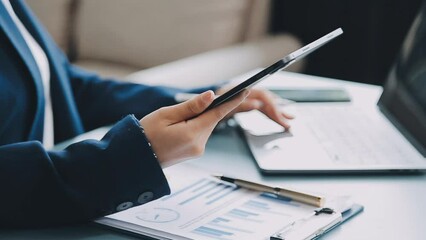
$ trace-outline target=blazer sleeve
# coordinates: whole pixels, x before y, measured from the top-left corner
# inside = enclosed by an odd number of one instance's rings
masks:
[[[196,93],[200,93],[207,90],[211,90],[215,91],[219,86],[208,86],[201,88],[186,90],[163,86],[153,86],[130,83],[101,78],[96,74],[89,72],[71,64],[68,64],[69,74],[75,101],[86,131],[99,127],[112,124],[119,119],[128,114],[133,114],[139,119],[153,111],[165,106],[176,104],[175,95],[180,92]]]
[[[46,151],[40,142],[32,141],[0,146],[0,227],[21,227],[48,226],[86,221],[153,200],[170,193],[167,181],[157,160],[154,155],[137,119],[133,116],[129,115],[117,123],[100,141],[88,140],[76,143],[61,151]]]

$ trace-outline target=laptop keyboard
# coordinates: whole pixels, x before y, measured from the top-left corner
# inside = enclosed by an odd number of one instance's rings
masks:
[[[410,164],[418,157],[411,146],[402,138],[400,133],[394,130],[385,122],[371,118],[361,110],[350,106],[305,106],[296,108],[297,113],[303,120],[306,125],[333,161],[337,164],[355,164],[359,165],[368,164],[376,164],[380,165],[385,164]]]

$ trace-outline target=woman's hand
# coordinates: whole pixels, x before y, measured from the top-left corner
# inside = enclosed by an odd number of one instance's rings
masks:
[[[200,115],[214,100],[214,93],[211,91],[207,91],[185,102],[173,106],[165,107],[151,113],[140,120],[140,124],[144,127],[146,136],[151,143],[153,149],[162,167],[166,167],[175,164],[181,160],[199,156],[204,153],[206,143],[217,123],[242,103],[249,93],[249,91],[244,91],[232,100],[210,110]]]
[[[226,116],[229,117],[238,112],[244,112],[256,109],[260,111],[268,117],[286,129],[290,128],[288,121],[294,118],[293,116],[287,113],[281,111],[276,101],[281,98],[280,97],[269,91],[265,89],[260,89],[252,88],[249,95],[244,101],[244,102],[237,107]],[[226,92],[233,87],[224,87],[217,90],[216,94],[220,95]]]

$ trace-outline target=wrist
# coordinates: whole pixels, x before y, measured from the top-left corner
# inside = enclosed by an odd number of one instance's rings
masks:
[[[139,121],[139,128],[143,135],[153,155],[158,162],[158,158],[157,155],[154,150],[151,143],[146,134],[144,127],[143,128],[142,123],[143,122]]]

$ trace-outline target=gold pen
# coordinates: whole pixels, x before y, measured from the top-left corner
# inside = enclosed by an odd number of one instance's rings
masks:
[[[265,185],[244,180],[231,178],[221,175],[212,175],[215,177],[223,181],[225,181],[247,189],[270,193],[297,201],[319,207],[321,207],[324,205],[325,199],[324,197],[310,194],[296,191],[282,188],[278,187],[273,187]]]

